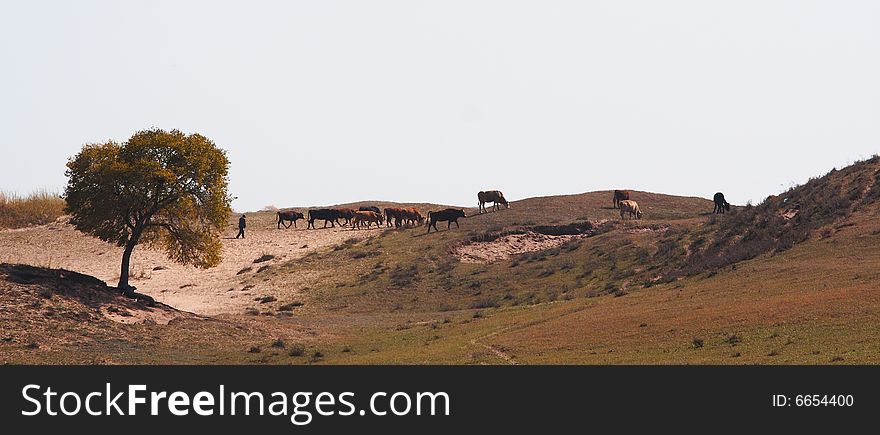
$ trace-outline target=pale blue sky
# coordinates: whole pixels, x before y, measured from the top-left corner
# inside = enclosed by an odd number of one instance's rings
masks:
[[[134,131],[154,126],[204,134],[229,151],[234,208],[253,211],[271,203],[278,206],[330,204],[370,199],[474,205],[478,189],[501,188],[509,199],[620,188],[709,197],[720,189],[735,203],[761,199],[790,185],[880,151],[880,2],[872,1],[378,1],[0,1],[0,189],[25,193],[36,188],[63,189],[65,160],[87,142],[127,139]]]

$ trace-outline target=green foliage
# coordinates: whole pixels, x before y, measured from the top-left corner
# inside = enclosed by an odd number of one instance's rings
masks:
[[[177,130],[168,131],[152,129],[135,133],[128,141],[122,144],[111,141],[87,145],[67,163],[69,180],[66,190],[67,210],[72,216],[71,223],[79,230],[126,248],[126,255],[137,243],[142,241],[165,250],[171,260],[204,268],[216,265],[220,262],[221,245],[218,236],[231,214],[227,175],[229,163],[224,151],[216,147],[212,141],[198,134],[187,135]],[[127,268],[127,258],[123,257],[123,269]],[[121,276],[119,284],[127,284]]]

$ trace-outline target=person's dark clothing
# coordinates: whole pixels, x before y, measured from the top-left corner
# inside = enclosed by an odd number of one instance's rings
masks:
[[[245,236],[246,220],[244,216],[242,216],[239,220],[239,232],[237,236],[236,237],[237,240],[239,237],[244,238]]]

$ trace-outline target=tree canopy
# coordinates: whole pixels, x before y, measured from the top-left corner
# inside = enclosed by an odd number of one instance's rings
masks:
[[[118,288],[125,292],[131,291],[128,280],[131,251],[140,241],[165,250],[169,258],[180,263],[206,268],[219,264],[221,257],[219,234],[227,223],[231,212],[228,190],[228,160],[225,152],[204,136],[197,134],[185,134],[177,130],[151,129],[135,133],[126,143],[109,142],[85,145],[79,153],[68,161],[66,174],[69,178],[65,193],[66,208],[76,229],[125,248]]]

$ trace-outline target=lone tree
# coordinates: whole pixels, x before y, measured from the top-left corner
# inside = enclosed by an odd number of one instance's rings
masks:
[[[231,211],[227,177],[229,162],[224,151],[216,147],[212,141],[198,134],[187,135],[177,130],[168,131],[152,129],[137,132],[125,143],[112,142],[85,145],[79,153],[68,161],[66,174],[69,178],[65,193],[67,213],[72,215],[71,222],[76,229],[124,247],[118,289],[131,297],[135,289],[128,284],[131,254],[138,243],[143,242],[164,249],[171,260],[204,268],[215,266],[221,261],[221,246],[219,234],[227,223]]]

